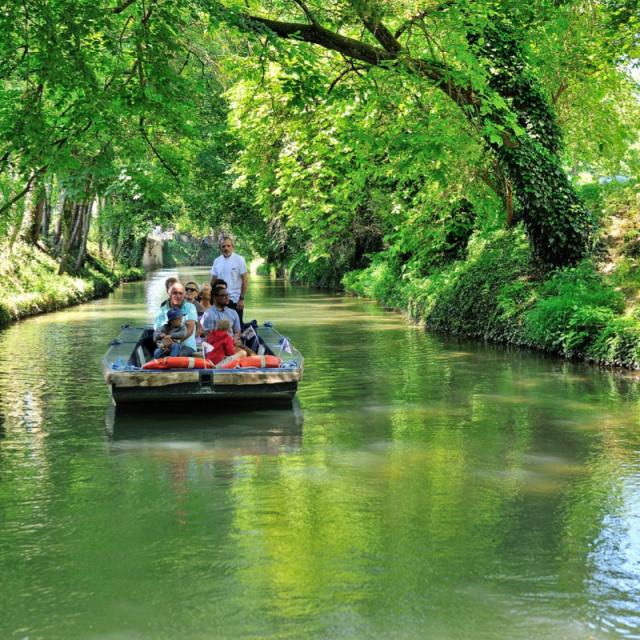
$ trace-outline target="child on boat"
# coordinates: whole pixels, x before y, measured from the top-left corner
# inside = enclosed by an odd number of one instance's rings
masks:
[[[167,321],[154,335],[157,347],[153,355],[154,359],[169,356],[178,356],[182,346],[181,342],[187,337],[187,328],[182,323],[184,312],[180,309],[171,308],[167,313]],[[164,343],[164,337],[170,337],[174,343],[167,347]]]
[[[247,356],[247,351],[241,348],[237,347],[233,338],[229,333],[231,326],[231,321],[226,318],[222,318],[216,321],[214,330],[210,331],[206,337],[206,342],[213,348],[204,356],[216,365],[217,368],[233,360]]]

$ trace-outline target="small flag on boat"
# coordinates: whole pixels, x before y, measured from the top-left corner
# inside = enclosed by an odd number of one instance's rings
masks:
[[[202,344],[203,357],[206,357],[206,354],[213,350],[213,346],[207,342],[205,340]]]
[[[250,325],[242,332],[241,336],[247,340],[248,340],[254,337],[258,337],[252,325]]]
[[[253,323],[251,323],[243,329],[245,330],[241,333],[243,345],[254,351],[259,351],[260,341],[258,336],[254,328]]]
[[[292,354],[292,349],[289,340],[285,337],[284,336],[281,340],[281,345],[280,354],[283,351],[288,352],[286,353]]]

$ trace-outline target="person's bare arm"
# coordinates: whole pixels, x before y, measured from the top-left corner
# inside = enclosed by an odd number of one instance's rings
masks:
[[[237,303],[237,308],[242,310],[244,307],[244,299],[248,286],[248,272],[243,273],[241,276],[242,281],[241,286],[241,290],[240,297]]]
[[[174,343],[173,339],[169,335],[165,334],[163,334],[162,340],[162,344],[167,348],[171,347]]]

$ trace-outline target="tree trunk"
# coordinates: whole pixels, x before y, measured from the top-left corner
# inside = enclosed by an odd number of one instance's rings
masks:
[[[70,249],[76,249],[79,245],[79,238],[81,226],[82,226],[84,209],[84,203],[80,202],[75,204],[73,214],[72,230],[69,242]]]
[[[514,221],[513,200],[513,194],[512,183],[508,178],[504,178],[504,192],[505,196],[504,201],[506,213],[506,226],[511,227]]]
[[[103,209],[103,200],[100,196],[96,196],[96,215],[98,223],[97,236],[98,234],[98,254],[102,259],[103,255],[103,226],[101,218],[101,214]]]
[[[59,270],[59,274],[68,273],[71,261],[70,253],[74,219],[74,212],[78,207],[70,198],[65,198],[64,204],[62,209],[60,222],[61,230],[57,253],[60,261]]]
[[[52,241],[57,253],[59,254],[60,241],[61,241],[63,225],[63,221],[65,213],[65,208],[67,201],[67,196],[66,191],[63,190],[56,205],[56,222],[54,234]]]
[[[46,202],[45,197],[45,192],[43,188],[38,188],[35,194],[34,205],[24,234],[24,238],[27,243],[34,245],[39,241],[41,234]]]
[[[120,242],[120,225],[119,222],[116,226],[112,227],[111,234],[112,242],[111,240],[112,260],[112,267],[115,267],[119,259],[121,249]]]
[[[34,176],[28,182],[23,192],[25,197],[18,202],[14,211],[14,217],[13,224],[9,227],[11,230],[8,240],[8,249],[11,254],[15,243],[20,236],[25,224],[29,226],[32,213],[30,209],[33,201],[33,193],[32,189]]]
[[[562,136],[553,108],[530,73],[513,27],[506,21],[494,19],[479,33],[469,35],[468,39],[473,49],[481,59],[486,59],[492,68],[488,85],[510,104],[524,132],[512,141],[506,140],[499,144],[489,138],[487,142],[497,156],[508,183],[506,194],[513,210],[513,196],[517,199],[524,224],[535,254],[544,265],[561,266],[577,263],[590,250],[595,228],[595,220],[578,195],[561,164]]]
[[[47,182],[44,187],[44,205],[41,229],[41,237],[44,242],[48,243],[49,239],[50,228],[52,213],[52,186],[51,182]]]
[[[75,270],[78,271],[84,266],[86,255],[88,235],[89,233],[91,218],[91,213],[92,205],[90,201],[84,205],[83,221],[77,259],[75,265]]]
[[[41,231],[41,235],[45,242],[49,239],[50,228],[52,208],[51,200],[48,196],[45,200],[45,206],[44,204],[42,223]]]

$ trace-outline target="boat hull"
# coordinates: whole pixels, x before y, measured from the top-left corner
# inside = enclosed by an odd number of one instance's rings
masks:
[[[114,403],[118,405],[127,404],[164,403],[174,403],[181,400],[198,401],[210,401],[214,399],[223,399],[232,401],[251,400],[290,402],[296,394],[297,383],[272,384],[267,387],[263,385],[249,385],[241,387],[237,387],[226,385],[215,385],[209,388],[203,388],[197,384],[184,383],[171,385],[167,387],[125,387],[111,386],[111,393]]]

